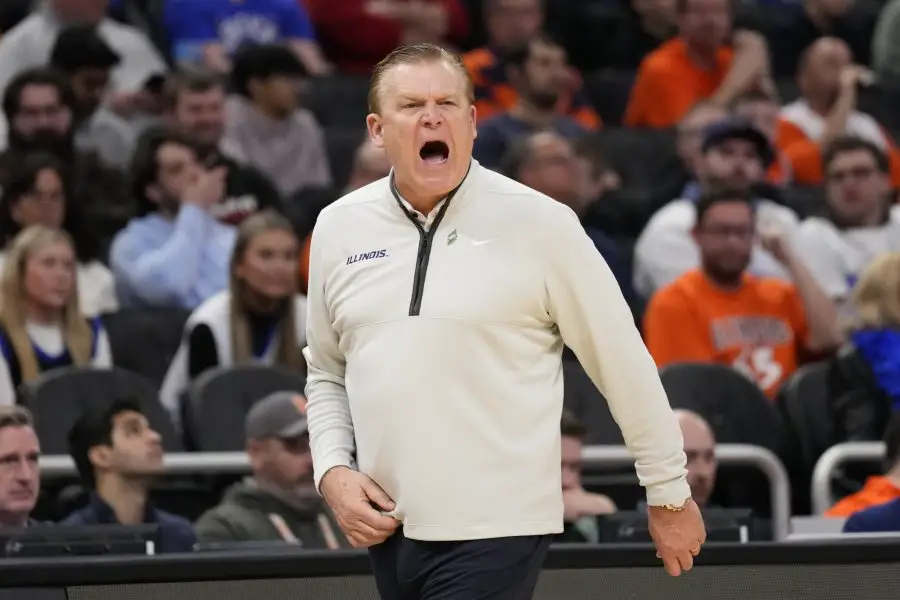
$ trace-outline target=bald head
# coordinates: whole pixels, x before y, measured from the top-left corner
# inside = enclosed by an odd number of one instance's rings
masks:
[[[798,67],[797,80],[803,97],[816,108],[827,110],[837,98],[840,88],[841,74],[843,70],[852,65],[852,53],[848,45],[842,40],[832,37],[823,37],[818,39],[808,47],[802,56]]]
[[[684,441],[684,447],[687,458],[688,480],[694,501],[701,507],[707,504],[715,486],[717,463],[715,456],[715,436],[708,422],[700,415],[691,411],[683,410],[676,410],[675,414],[681,428]]]
[[[358,148],[355,157],[353,171],[351,175],[351,179],[353,183],[353,189],[357,189],[389,175],[391,166],[386,153],[383,148],[379,148],[373,143],[371,139],[367,138]]]

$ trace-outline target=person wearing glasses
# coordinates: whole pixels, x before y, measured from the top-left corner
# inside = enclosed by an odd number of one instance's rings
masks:
[[[797,233],[797,250],[819,284],[848,316],[852,316],[852,292],[863,271],[878,257],[891,252],[900,252],[900,205],[893,204],[888,156],[878,145],[856,136],[843,136],[834,140],[823,152],[823,167],[827,208],[822,216],[810,216],[800,226]]]
[[[720,363],[734,367],[756,382],[767,395],[774,397],[783,381],[798,367],[802,353],[821,355],[838,347],[842,339],[835,305],[816,282],[780,228],[765,224],[758,225],[752,197],[743,191],[720,190],[703,195],[697,203],[693,237],[699,249],[701,267],[686,273],[656,293],[650,300],[644,320],[645,341],[659,368],[678,362]],[[791,274],[792,282],[752,275],[747,272],[756,238]]]

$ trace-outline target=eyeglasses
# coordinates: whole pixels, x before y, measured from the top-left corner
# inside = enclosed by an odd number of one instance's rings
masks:
[[[708,226],[700,229],[700,233],[724,240],[730,237],[734,237],[741,241],[745,241],[752,238],[755,234],[755,230],[751,227]]]
[[[837,183],[840,183],[847,179],[865,179],[873,175],[877,170],[876,168],[869,166],[861,166],[853,168],[833,171],[827,174],[829,181]]]

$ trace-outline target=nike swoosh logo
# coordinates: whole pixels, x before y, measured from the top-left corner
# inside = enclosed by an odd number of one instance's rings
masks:
[[[479,246],[491,243],[494,240],[488,240],[474,241],[473,239],[472,244],[476,246]]]

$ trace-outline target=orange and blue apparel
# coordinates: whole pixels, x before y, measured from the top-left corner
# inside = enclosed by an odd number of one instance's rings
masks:
[[[495,52],[486,46],[468,52],[462,58],[475,86],[476,108],[478,120],[482,120],[511,109],[517,101],[517,93],[507,80],[505,68]],[[571,117],[588,130],[595,131],[602,127],[602,121],[581,89],[581,80],[577,73],[573,73],[576,84],[570,92],[561,98],[558,108],[559,113]]]
[[[847,517],[859,511],[889,502],[900,497],[900,487],[885,476],[874,476],[868,478],[863,488],[859,491],[846,497],[839,501],[824,514],[829,517]]]
[[[659,369],[677,362],[719,363],[733,367],[753,380],[770,398],[774,398],[784,380],[797,369],[808,331],[804,308],[798,292],[792,284],[772,278],[759,278],[746,273],[737,291],[726,291],[718,288],[699,270],[692,270],[659,291],[652,297],[645,313],[644,326],[645,342]]]

